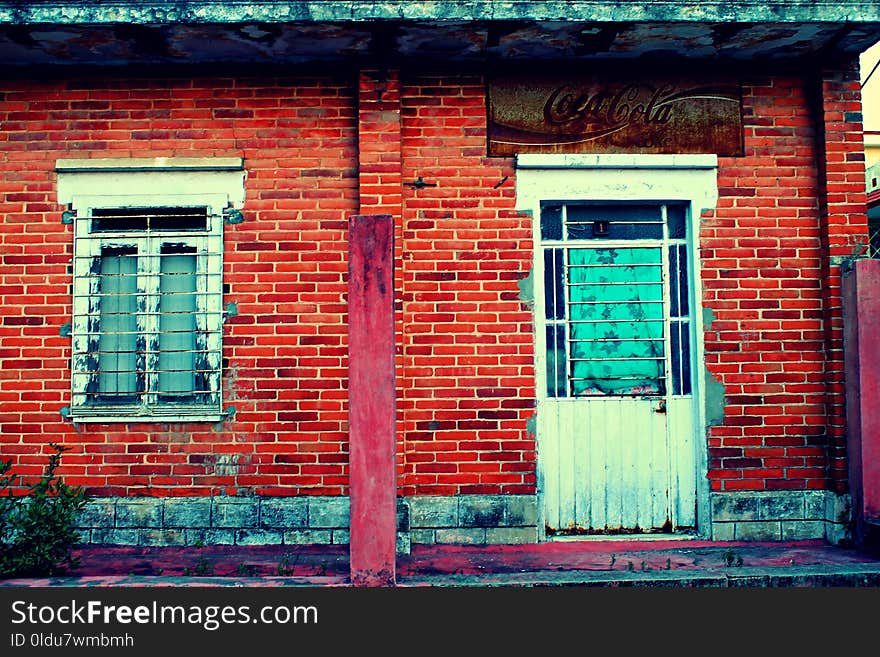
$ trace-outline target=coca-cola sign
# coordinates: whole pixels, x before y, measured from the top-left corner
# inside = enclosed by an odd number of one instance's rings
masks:
[[[741,87],[730,83],[693,80],[609,80],[594,78],[533,78],[509,76],[493,78],[489,84],[489,155],[505,156],[521,153],[713,153],[720,155],[742,155]]]

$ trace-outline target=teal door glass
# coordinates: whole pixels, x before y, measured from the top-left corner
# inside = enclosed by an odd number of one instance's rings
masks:
[[[644,248],[570,248],[567,286],[572,390],[572,395],[665,395],[664,314],[662,267],[662,251],[660,247]]]

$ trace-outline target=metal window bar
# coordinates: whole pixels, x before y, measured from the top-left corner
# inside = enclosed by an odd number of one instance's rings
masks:
[[[872,259],[880,259],[880,216],[876,217],[869,217],[868,232],[869,230],[869,240],[867,248],[867,256]]]
[[[73,415],[123,414],[128,415],[174,414],[180,412],[219,413],[222,352],[222,219],[203,208],[134,208],[93,210],[90,217],[77,222],[74,254]]]
[[[592,239],[577,229],[592,222],[569,219],[569,203],[548,202],[542,205],[541,224],[542,242],[562,242],[557,248],[545,248],[544,255],[545,299],[548,397],[598,394],[587,390],[577,391],[575,382],[593,380],[598,372],[588,377],[575,376],[574,367],[577,362],[657,362],[659,369],[659,394],[690,395],[690,321],[686,234],[686,207],[656,206],[662,221],[642,220],[628,221],[618,213],[611,222],[626,229],[618,239]],[[576,337],[575,326],[594,325],[599,332],[601,325],[622,324],[625,319],[572,318],[572,309],[606,306],[634,302],[612,295],[603,301],[570,298],[578,288],[600,287],[628,286],[640,297],[644,296],[639,291],[663,285],[663,299],[639,298],[638,304],[644,310],[651,307],[671,305],[660,317],[649,316],[637,320],[640,324],[651,327],[652,337],[596,338],[586,339]],[[605,280],[572,281],[571,273],[580,269],[589,280],[591,270],[600,271],[609,263],[573,264],[569,262],[570,251],[578,247],[597,248],[606,249],[632,249],[642,247],[659,247],[657,262],[631,262],[626,265],[634,270],[640,267],[660,267],[658,280],[611,281]],[[643,344],[658,356],[615,358],[587,358],[576,355],[574,351],[595,345],[623,343]],[[552,281],[558,275],[555,253],[564,252],[564,276],[560,291]],[[623,381],[643,381],[645,376],[630,376],[621,371],[613,379]],[[662,225],[662,232],[649,235],[643,232],[648,226]],[[565,370],[565,389],[558,383],[560,367]],[[565,311],[560,318],[558,312],[560,301]],[[631,394],[644,394],[642,390]]]

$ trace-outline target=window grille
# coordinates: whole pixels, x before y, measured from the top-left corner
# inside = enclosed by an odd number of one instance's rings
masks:
[[[880,259],[880,206],[877,206],[873,211],[869,209],[868,220],[869,239],[868,250],[868,257],[874,259]]]
[[[691,343],[686,208],[681,204],[634,205],[630,204],[567,203],[546,201],[541,206],[541,239],[543,248],[545,332],[548,397],[691,395]]]
[[[72,392],[71,411],[73,418],[194,420],[212,418],[221,413],[222,259],[222,217],[203,207],[148,207],[95,208],[75,220],[74,238]]]

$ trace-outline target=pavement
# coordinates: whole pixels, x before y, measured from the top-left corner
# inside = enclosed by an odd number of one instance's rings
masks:
[[[700,540],[568,540],[525,545],[414,545],[410,554],[397,555],[397,587],[685,587],[714,588],[737,587],[880,587],[880,554],[837,546],[821,541],[752,542],[715,542]],[[0,587],[346,587],[350,586],[348,546],[267,546],[142,547],[88,546],[73,550],[81,565],[71,572],[55,577],[0,580]]]

